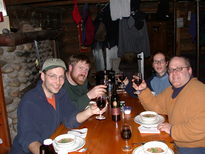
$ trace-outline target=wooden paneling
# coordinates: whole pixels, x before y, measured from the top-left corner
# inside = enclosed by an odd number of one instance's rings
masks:
[[[167,27],[167,22],[165,21],[152,21],[148,22],[148,29],[150,44],[150,49],[152,53],[157,51],[166,52],[167,52],[168,48],[167,47],[167,30],[168,32]]]
[[[189,19],[191,19],[191,15],[189,18],[189,13],[196,14],[196,5],[195,1],[183,1],[185,2],[180,2],[176,3],[176,18],[179,19],[179,18],[183,19],[183,26],[179,27],[177,27],[176,32],[176,55],[183,55],[193,53],[191,54],[196,54],[196,38],[194,42],[193,39],[194,41],[193,37],[190,32],[194,33],[194,29],[190,30],[191,24],[193,28],[194,27],[192,21]],[[203,10],[205,9],[203,6],[205,6],[204,3],[200,3],[200,9]],[[205,52],[204,48],[200,48],[200,53],[204,53]],[[177,26],[177,23],[176,24]]]

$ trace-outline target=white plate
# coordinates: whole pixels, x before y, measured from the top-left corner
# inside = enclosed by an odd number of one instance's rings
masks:
[[[83,138],[79,137],[76,136],[76,141],[74,145],[69,147],[63,148],[63,149],[58,147],[55,143],[56,142],[53,142],[53,146],[55,150],[57,153],[61,152],[61,151],[65,152],[69,153],[67,152],[72,152],[77,150],[81,148],[85,145],[85,140]]]
[[[79,137],[84,138],[85,138],[87,134],[88,128],[83,128],[81,129],[73,129],[69,131],[68,130],[68,134],[72,134]]]
[[[157,120],[152,123],[144,123],[140,116],[141,115],[137,115],[134,119],[135,122],[143,126],[148,127],[157,127],[157,125],[164,122],[165,120],[163,116],[159,115],[158,114]]]
[[[140,147],[135,148],[132,153],[133,154],[145,154],[144,149],[143,151],[143,146],[138,146]],[[168,149],[167,154],[174,154],[173,150],[169,148]]]

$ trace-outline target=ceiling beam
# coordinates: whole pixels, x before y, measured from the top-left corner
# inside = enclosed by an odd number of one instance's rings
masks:
[[[73,4],[73,1],[71,0],[4,0],[4,1],[7,7],[8,6],[24,5],[40,6],[55,6],[66,5]],[[78,3],[104,3],[110,1],[108,0],[78,0]]]

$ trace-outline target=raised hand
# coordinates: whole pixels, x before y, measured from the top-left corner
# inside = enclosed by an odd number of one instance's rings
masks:
[[[147,85],[145,81],[146,80],[142,80],[142,83],[139,85],[137,85],[134,81],[136,79],[138,79],[138,76],[133,76],[132,82],[133,82],[133,86],[132,87],[136,90],[142,91],[143,90],[147,88]]]
[[[97,106],[97,104],[93,104],[89,106],[91,107],[87,108],[91,111],[89,112],[93,115],[102,113],[100,114],[103,114],[107,109],[107,104],[108,104],[106,101],[106,106],[102,109],[100,110]]]
[[[99,96],[101,96],[105,94],[106,92],[106,86],[104,85],[100,85],[96,86],[89,91],[88,91],[87,95],[89,99],[94,99],[98,97]]]

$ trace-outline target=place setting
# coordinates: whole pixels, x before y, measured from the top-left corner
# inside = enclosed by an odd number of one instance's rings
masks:
[[[142,112],[134,118],[134,120],[137,124],[141,124],[140,125],[138,128],[141,134],[142,133],[160,133],[160,132],[157,128],[158,124],[163,123],[165,121],[164,117],[153,111],[146,111]]]
[[[151,141],[147,142],[143,145],[136,148],[132,151],[132,154],[155,154],[153,153],[162,154],[174,154],[173,150],[168,147],[167,144],[163,143],[165,142],[157,141]]]
[[[67,134],[63,134],[56,137],[53,141],[53,146],[56,153],[63,154],[67,154],[69,152],[75,152],[73,151],[84,152],[82,151],[87,150],[86,148],[82,148],[85,144],[85,138],[87,134],[88,129],[87,128],[84,128],[80,129],[73,129],[67,132]]]

